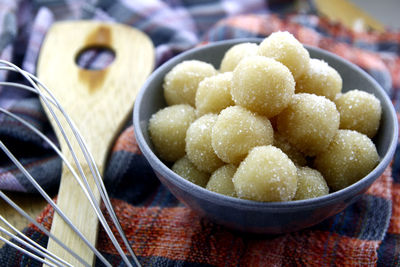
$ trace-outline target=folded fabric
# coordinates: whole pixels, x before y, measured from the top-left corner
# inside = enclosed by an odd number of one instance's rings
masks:
[[[397,152],[393,163],[360,200],[342,212],[313,227],[297,232],[275,236],[257,236],[234,232],[200,217],[182,204],[158,181],[136,144],[132,126],[128,125],[115,143],[106,171],[104,179],[121,223],[141,263],[145,266],[284,266],[296,265],[319,266],[323,265],[336,266],[396,266],[400,264],[400,193],[399,160]],[[247,37],[264,37],[277,30],[286,30],[292,33],[303,43],[320,47],[335,53],[357,64],[374,77],[386,91],[397,109],[400,86],[400,33],[355,33],[312,14],[281,16],[269,14],[269,10],[263,1],[168,1],[141,1],[133,4],[128,1],[100,1],[95,5],[90,5],[83,1],[53,1],[43,7],[41,1],[6,1],[6,9],[0,12],[2,26],[0,36],[8,36],[0,41],[0,55],[33,73],[41,42],[53,22],[62,19],[94,19],[120,22],[140,29],[150,36],[156,47],[157,66],[177,53],[199,44],[227,39]],[[60,174],[60,162],[51,150],[27,130],[4,115],[0,114],[0,138],[9,148],[18,152],[21,160],[41,185],[50,191],[58,186]],[[24,117],[54,139],[50,126],[35,96],[2,88],[0,94],[0,105]],[[35,191],[5,158],[1,156],[0,189],[28,192]],[[5,245],[0,251],[0,266],[40,266],[37,262]],[[116,266],[123,264],[102,230],[99,235],[98,248]],[[31,225],[24,230],[30,237],[43,245],[47,243],[47,238]],[[37,220],[49,229],[52,219],[52,211],[48,206]],[[101,64],[102,56],[95,54],[85,63],[90,64]],[[6,78],[11,81],[18,81],[18,77],[10,75]]]

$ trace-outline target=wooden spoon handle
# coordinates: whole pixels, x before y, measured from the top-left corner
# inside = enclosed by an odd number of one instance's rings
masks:
[[[38,77],[54,94],[74,122],[87,143],[89,151],[92,153],[101,174],[103,171],[107,154],[116,134],[120,131],[131,111],[136,94],[144,80],[152,70],[154,61],[154,51],[151,41],[145,34],[124,25],[84,21],[57,23],[52,27],[47,35],[41,51],[38,63]],[[64,165],[57,202],[60,208],[92,244],[96,242],[98,225],[98,221],[93,209],[69,170]],[[92,252],[83,242],[64,222],[56,213],[52,225],[51,232],[90,264],[94,263],[94,256]],[[103,47],[111,49],[115,54],[114,60],[107,68],[100,70],[89,70],[78,67],[76,63],[76,59],[81,51],[89,47]],[[79,262],[50,238],[48,245],[48,249],[69,262],[74,266],[82,266]],[[83,156],[78,154],[78,160],[82,164],[84,172],[95,195],[97,202],[99,202],[99,191],[95,188],[90,170]],[[73,159],[57,125],[51,120],[54,129],[60,142],[62,152],[72,164]],[[74,139],[73,135],[65,121],[60,121],[70,140]],[[80,150],[77,142],[73,141],[71,144],[74,151]],[[58,118],[61,113],[57,112]],[[45,109],[49,116],[49,111]]]

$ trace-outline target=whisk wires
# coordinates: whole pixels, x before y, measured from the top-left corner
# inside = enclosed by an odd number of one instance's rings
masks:
[[[98,169],[92,155],[88,149],[85,141],[76,126],[52,93],[52,92],[33,75],[21,69],[9,62],[0,60],[0,70],[11,71],[21,74],[31,86],[10,82],[0,82],[0,85],[12,87],[30,91],[37,94],[45,105],[59,128],[61,133],[67,144],[73,158],[78,174],[72,165],[54,143],[36,128],[28,122],[16,115],[0,107],[0,112],[5,114],[18,121],[37,135],[53,149],[71,172],[94,210],[100,222],[115,248],[120,255],[124,263],[128,266],[133,266],[127,257],[112,231],[105,218],[90,186],[77,157],[77,152],[72,148],[71,143],[53,108],[57,109],[67,123],[75,138],[75,141],[79,144],[80,150],[88,165],[105,207],[118,233],[136,266],[141,266],[127,239],[115,213]],[[112,266],[101,254],[84,236],[73,224],[70,220],[40,186],[13,154],[8,149],[0,139],[0,147],[10,159],[54,209],[57,213],[94,253],[101,262],[107,266]],[[25,238],[21,238],[21,234],[17,232],[17,235],[10,233],[1,227],[0,231],[11,237],[18,243],[31,250],[29,251],[9,241],[3,241],[26,254],[42,262],[45,260],[47,265],[53,264],[55,266],[70,266],[64,260],[60,259],[46,249],[42,248],[38,248]],[[91,266],[81,258],[69,248],[68,248],[42,227],[42,231],[67,251],[75,258],[85,266]],[[0,195],[5,201],[11,205],[23,216],[32,222],[35,221],[0,191]],[[3,217],[2,220],[5,224],[9,224]]]

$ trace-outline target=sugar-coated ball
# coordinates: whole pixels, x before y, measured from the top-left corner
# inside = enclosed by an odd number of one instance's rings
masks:
[[[333,101],[336,95],[341,92],[342,86],[342,79],[337,71],[322,60],[316,59],[311,59],[309,68],[305,73],[296,80],[296,93],[309,93],[324,96]]]
[[[233,71],[239,62],[245,57],[257,55],[258,47],[258,45],[254,43],[242,43],[233,46],[226,52],[221,62],[220,69],[221,72],[224,72]]]
[[[335,101],[337,108],[340,114],[340,128],[354,130],[367,135],[370,138],[374,137],[377,132],[379,128],[382,111],[381,105],[379,100],[373,95],[369,93],[363,91],[357,90],[352,90],[345,93],[338,97]]]
[[[235,189],[232,180],[233,176],[235,173],[237,168],[236,166],[231,164],[227,164],[214,171],[211,175],[211,176],[206,186],[206,189],[215,192],[229,196],[236,197],[237,197]]]
[[[185,179],[193,183],[202,187],[205,187],[207,184],[210,176],[208,173],[198,170],[194,164],[186,157],[188,156],[185,156],[180,159],[176,161],[173,165],[171,169],[176,173]]]
[[[199,170],[204,171],[210,173],[225,164],[215,153],[211,143],[211,139],[212,129],[217,119],[218,115],[214,114],[206,114],[195,121],[190,125],[187,131],[186,136],[186,154],[189,159]]]
[[[177,160],[185,155],[185,142],[186,132],[191,123],[196,119],[195,110],[190,105],[182,104],[180,105],[173,105],[160,110],[150,118],[148,127],[151,140],[159,157],[164,160],[172,162]]]
[[[270,118],[280,113],[288,104],[295,91],[295,82],[293,77],[288,68],[281,63],[273,59],[260,56],[255,56],[242,59],[233,72],[232,86],[231,91],[232,97],[235,103],[248,109]]]
[[[334,191],[342,189],[356,182],[368,174],[379,163],[379,157],[374,143],[365,135],[352,130],[339,130],[326,150],[325,150],[317,156],[314,163],[317,170],[320,171],[323,176],[326,180],[330,188]]]
[[[175,66],[165,77],[163,86],[165,99],[168,105],[181,104],[188,104],[194,107],[195,105],[195,97],[198,86],[199,83],[206,77],[212,76],[217,74],[217,72],[211,64],[196,60],[189,60],[180,63]]]
[[[217,120],[212,130],[212,146],[218,157],[227,163],[238,164],[244,159],[249,151],[254,147],[264,145],[272,144],[273,140],[273,130],[269,120],[265,117],[255,114],[244,108],[239,106],[234,106],[224,109],[218,116]]]
[[[268,146],[262,146],[253,148],[248,155],[239,166],[233,178],[233,183],[238,197],[258,201],[288,201],[293,199],[295,195],[297,187],[297,169],[293,162],[279,149],[270,145]]]
[[[232,72],[228,72],[205,78],[199,85],[196,93],[195,102],[196,112],[199,117],[207,113],[214,113],[218,114],[222,110],[227,107],[234,105],[230,91],[231,91]]]
[[[278,132],[282,134],[288,141],[303,153],[309,156],[314,156],[326,149],[338,130],[340,117],[338,112],[334,103],[323,96],[319,96],[312,94],[301,93],[294,95],[291,102],[288,107],[278,115],[277,122],[277,126]]]
[[[301,167],[297,169],[297,179],[298,177],[297,189],[294,200],[300,200],[313,198],[329,194],[329,188],[325,180],[321,174],[317,170],[307,167]]]
[[[307,163],[306,157],[296,148],[285,139],[282,135],[277,132],[274,132],[274,140],[273,145],[278,148],[282,150],[295,164],[301,166],[305,166]]]
[[[277,32],[273,33],[268,37],[263,40],[259,46],[258,54],[264,56],[273,58],[278,61],[282,63],[289,68],[295,79],[301,76],[309,67],[310,56],[308,52],[298,40],[290,33],[285,31],[286,32]]]

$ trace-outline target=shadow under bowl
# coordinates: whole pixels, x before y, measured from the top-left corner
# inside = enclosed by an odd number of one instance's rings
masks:
[[[368,175],[352,185],[348,187],[321,197],[305,200],[282,202],[259,202],[230,197],[209,191],[186,180],[175,173],[162,161],[157,156],[148,133],[148,123],[151,116],[166,105],[163,94],[162,86],[164,77],[174,66],[183,61],[195,59],[210,63],[218,68],[224,54],[233,45],[244,42],[260,43],[262,39],[240,39],[218,42],[207,45],[187,51],[173,58],[161,66],[149,77],[137,96],[134,107],[133,120],[136,137],[139,147],[160,180],[175,196],[193,210],[217,223],[236,230],[251,233],[276,234],[299,230],[316,224],[329,217],[338,213],[357,200],[384,171],[391,161],[396,148],[398,128],[396,115],[392,103],[385,92],[377,82],[359,67],[329,52],[313,47],[305,46],[309,52],[311,57],[321,59],[337,70],[343,79],[343,92],[354,89],[362,90],[373,94],[380,100],[383,110],[379,131],[373,140],[377,148],[381,161]]]

